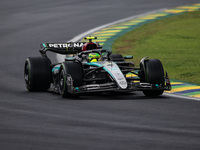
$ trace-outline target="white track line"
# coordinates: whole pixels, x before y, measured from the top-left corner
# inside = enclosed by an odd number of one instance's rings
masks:
[[[200,101],[200,98],[192,97],[186,96],[178,95],[171,93],[173,94],[167,93],[162,94],[165,96],[166,96],[178,98],[183,99],[191,100]]]

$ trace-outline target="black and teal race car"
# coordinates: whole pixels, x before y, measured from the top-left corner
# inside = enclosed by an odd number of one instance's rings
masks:
[[[107,92],[124,92],[141,91],[147,96],[157,96],[162,95],[164,90],[171,90],[170,81],[166,71],[166,75],[164,72],[163,66],[160,60],[156,59],[149,59],[146,57],[141,59],[139,68],[135,67],[134,62],[125,61],[134,57],[130,56],[126,56],[124,57],[120,54],[112,54],[111,50],[106,50],[101,48],[98,43],[93,43],[90,36],[88,43],[80,43],[82,42],[60,44],[50,43],[42,43],[40,52],[42,57],[28,57],[25,62],[24,72],[24,76],[26,87],[29,91],[52,91],[58,93],[64,97],[78,96],[85,93]],[[49,51],[66,55],[73,54],[73,57],[66,57],[64,61],[60,63],[52,64],[50,59],[48,58],[46,54]],[[95,61],[91,60],[90,56],[95,56]]]

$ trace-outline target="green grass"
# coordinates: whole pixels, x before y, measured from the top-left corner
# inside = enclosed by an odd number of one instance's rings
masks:
[[[190,12],[175,16],[164,19],[158,20],[139,27],[115,40],[112,49],[113,53],[120,53],[123,55],[133,55],[134,59],[133,60],[138,67],[140,59],[146,56],[153,58],[159,59],[162,61],[164,68],[168,73],[170,78],[193,83],[200,84],[200,11],[196,11],[194,12]]]

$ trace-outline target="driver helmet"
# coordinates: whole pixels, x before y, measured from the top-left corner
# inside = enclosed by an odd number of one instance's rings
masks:
[[[88,57],[90,63],[91,62],[97,62],[100,57],[100,54],[96,53],[90,53]]]

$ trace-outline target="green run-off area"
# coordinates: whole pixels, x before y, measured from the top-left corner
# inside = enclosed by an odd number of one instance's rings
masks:
[[[115,40],[112,49],[113,53],[120,53],[123,55],[133,55],[133,61],[138,67],[140,59],[146,56],[149,56],[149,58],[155,58],[161,60],[165,69],[168,73],[170,78],[193,83],[200,84],[200,31],[200,11],[193,11],[195,12],[190,12],[155,21],[144,25],[139,27]]]

